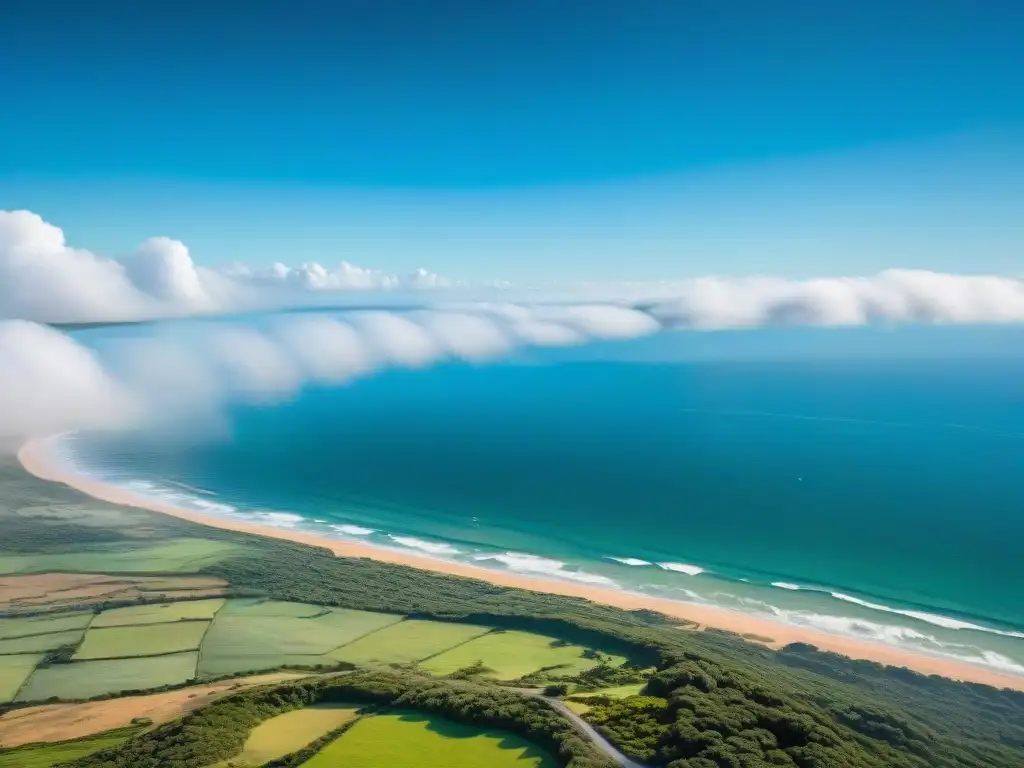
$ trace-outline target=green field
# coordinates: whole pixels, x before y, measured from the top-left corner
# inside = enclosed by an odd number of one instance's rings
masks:
[[[557,673],[564,675],[573,674],[590,668],[599,663],[597,659],[584,658],[585,647],[565,643],[554,638],[521,631],[500,631],[487,634],[424,661],[421,666],[436,674],[448,674],[470,666],[479,661],[492,671],[489,675],[504,680],[513,680],[543,669],[558,666]],[[605,658],[611,665],[619,665],[626,660],[622,657],[611,656]]]
[[[53,650],[63,646],[77,644],[83,636],[83,630],[71,630],[73,631],[49,633],[5,640],[0,640],[0,655],[30,653]]]
[[[60,554],[0,555],[0,574],[37,573],[53,571],[95,573],[193,572],[218,562],[238,549],[238,545],[203,539],[176,539],[167,543],[153,546],[132,548],[111,546],[103,551],[89,551]]]
[[[175,622],[184,619],[212,619],[225,603],[223,598],[209,599],[134,606],[104,611],[92,621],[91,628]]]
[[[478,729],[439,718],[410,713],[378,715],[363,718],[344,734],[304,764],[304,768],[334,768],[343,764],[346,768],[391,768],[395,766],[415,766],[421,768],[552,768],[557,765],[554,759],[535,746],[517,736],[499,731]]]
[[[84,699],[125,690],[146,689],[182,683],[194,678],[198,653],[194,651],[170,655],[151,657],[75,662],[42,668],[33,673],[17,697],[17,701],[36,701],[56,696],[65,699]]]
[[[0,768],[50,768],[91,754],[100,750],[116,746],[143,730],[138,727],[127,727],[94,735],[86,738],[51,744],[32,744],[8,750],[0,749]]]
[[[331,658],[362,665],[417,662],[445,651],[490,631],[489,627],[465,624],[420,620],[406,620],[382,628],[330,653]]]
[[[243,615],[249,617],[276,617],[309,618],[318,616],[329,610],[321,606],[307,603],[256,599],[247,598],[231,600],[224,608],[224,616]]]
[[[95,615],[90,612],[78,612],[80,613],[65,614],[55,617],[16,618],[6,619],[0,619],[0,640],[35,635],[86,628]]]
[[[285,663],[328,664],[333,660],[325,654],[364,635],[401,620],[402,616],[343,609],[326,609],[316,606],[297,603],[255,603],[248,601],[230,601],[217,615],[203,643],[199,668],[201,675],[210,676],[229,672],[271,668]]]
[[[222,762],[217,766],[259,766],[299,750],[355,718],[359,707],[327,704],[311,706],[282,714],[263,722],[254,729],[246,741],[243,751],[238,755]]]
[[[28,654],[13,656],[0,656],[0,703],[11,701],[27,678],[31,675],[36,665],[44,656],[39,654]]]
[[[573,697],[575,698],[588,697],[604,697],[618,699],[640,694],[647,683],[635,683],[615,687],[600,689],[596,691],[582,692]]]
[[[123,626],[94,629],[90,628],[87,632],[84,640],[74,656],[74,660],[110,659],[141,656],[153,656],[197,649],[209,625],[208,621],[182,621],[166,624],[149,624],[137,626]]]

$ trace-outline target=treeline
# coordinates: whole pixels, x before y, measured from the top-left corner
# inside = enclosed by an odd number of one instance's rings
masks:
[[[928,744],[931,734],[913,729],[901,721],[872,720],[872,713],[863,713],[872,724],[865,730],[838,723],[825,713],[759,681],[700,659],[682,661],[653,675],[641,696],[599,704],[586,713],[586,719],[628,754],[653,765],[665,765],[674,768],[715,768],[722,766],[757,768],[780,766],[827,768],[927,768],[947,764]]]
[[[175,722],[163,726],[112,749],[102,751],[68,764],[69,768],[203,768],[239,754],[251,729],[264,720],[297,708],[323,702],[352,703],[399,709],[412,709],[483,728],[496,728],[520,735],[552,753],[565,768],[613,768],[614,764],[576,731],[572,724],[540,700],[521,696],[495,686],[436,679],[409,672],[358,672],[325,680],[299,682],[248,691],[217,701]],[[289,766],[296,761],[286,757],[280,764]]]

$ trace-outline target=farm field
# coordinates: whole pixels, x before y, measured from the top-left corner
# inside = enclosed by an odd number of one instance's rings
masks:
[[[0,640],[0,655],[28,653],[34,653],[52,650],[68,645],[73,645],[79,643],[84,633],[83,629],[64,632],[56,632],[37,635],[26,636],[4,640]]]
[[[136,625],[175,622],[185,619],[212,619],[225,603],[223,598],[202,600],[189,600],[170,603],[140,605],[104,611],[93,620],[90,629],[128,625]]]
[[[218,764],[216,768],[223,768],[227,766],[259,766],[301,749],[316,740],[357,717],[358,707],[326,704],[307,707],[282,714],[261,723],[250,734],[240,755]]]
[[[165,578],[157,576],[113,576],[101,574],[47,573],[0,577],[0,610],[14,612],[26,612],[44,609],[56,610],[75,608],[81,609],[106,600],[134,600],[143,598],[178,597],[182,598],[221,595],[226,591],[226,585],[222,580],[208,577],[188,576]]]
[[[341,764],[349,768],[388,768],[401,765],[414,765],[421,768],[554,768],[557,764],[554,759],[535,746],[517,736],[499,731],[485,730],[415,713],[396,713],[364,717],[349,730],[304,764],[302,768],[335,768]]]
[[[197,649],[209,625],[209,621],[179,621],[166,624],[145,624],[137,626],[122,626],[99,628],[90,628],[74,657],[75,661],[149,656],[153,656]]]
[[[624,698],[635,695],[639,695],[646,683],[636,683],[591,691],[583,692],[574,695],[573,698],[604,697],[615,699]]]
[[[55,696],[64,699],[84,699],[125,690],[139,690],[183,683],[194,678],[198,654],[194,651],[162,656],[74,662],[69,664],[60,664],[36,670],[17,696],[17,701],[41,701]]]
[[[360,665],[404,663],[417,662],[440,653],[491,631],[491,627],[424,620],[410,619],[392,624],[360,638],[330,653],[330,658]]]
[[[203,643],[199,669],[201,675],[210,676],[237,671],[246,671],[272,667],[285,663],[306,664],[328,664],[333,661],[327,654],[359,637],[401,620],[402,616],[343,609],[329,609],[298,603],[256,603],[249,601],[230,601],[217,615]]]
[[[33,744],[9,751],[0,750],[0,768],[50,768],[94,753],[107,748],[116,746],[141,731],[142,727],[128,727],[78,740],[61,743],[43,744]]]
[[[133,718],[147,718],[157,725],[173,720],[225,696],[259,685],[297,680],[307,676],[301,673],[271,673],[198,685],[157,693],[108,699],[78,704],[61,703],[40,705],[15,709],[0,716],[0,747],[12,747],[41,741],[56,742],[79,739],[129,726]]]
[[[487,634],[424,661],[421,666],[434,674],[449,674],[481,661],[490,671],[489,675],[502,680],[512,680],[542,669],[558,666],[558,674],[572,674],[592,667],[599,663],[598,659],[584,658],[586,648],[560,641],[550,637],[519,631],[500,631]],[[618,665],[625,661],[624,657],[605,656],[609,664]]]
[[[50,617],[0,619],[0,640],[16,638],[72,630],[85,629],[93,618],[93,614],[88,612],[79,612]]]
[[[25,681],[32,673],[37,663],[42,659],[44,655],[34,654],[0,656],[0,703],[12,701]]]
[[[127,572],[131,573],[193,571],[217,562],[237,549],[237,545],[202,539],[176,539],[166,543],[153,546],[73,552],[63,554],[0,555],[0,574],[38,573],[50,571],[71,571],[105,573]]]

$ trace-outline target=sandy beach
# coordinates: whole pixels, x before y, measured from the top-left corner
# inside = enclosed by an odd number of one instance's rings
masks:
[[[879,643],[840,636],[751,616],[724,609],[646,596],[612,589],[497,571],[359,543],[328,538],[309,533],[205,516],[192,511],[136,495],[124,489],[91,480],[67,471],[53,462],[44,440],[32,440],[20,447],[18,458],[28,472],[41,479],[60,483],[107,502],[159,512],[208,526],[283,539],[326,548],[339,557],[365,558],[486,581],[493,584],[533,591],[577,597],[625,609],[649,609],[674,617],[741,634],[772,638],[774,646],[802,642],[855,658],[908,668],[918,672],[1024,691],[1024,677],[938,657],[912,653]]]

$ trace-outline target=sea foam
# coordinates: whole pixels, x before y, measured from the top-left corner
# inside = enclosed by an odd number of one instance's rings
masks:
[[[491,561],[499,562],[510,570],[518,572],[572,580],[591,584],[618,587],[616,582],[608,577],[579,570],[566,569],[566,562],[525,553],[509,552],[501,554],[476,555],[473,559],[478,562]]]
[[[618,557],[610,556],[606,558],[628,566],[648,566],[653,564],[649,561],[637,558],[627,557]]]
[[[870,609],[904,616],[947,629],[962,630],[972,630],[1019,638],[1024,638],[1024,632],[1000,630],[949,617],[913,610],[899,609],[877,603],[867,601],[839,592],[829,592],[833,598],[862,606]]]
[[[376,532],[375,529],[367,528],[356,525],[348,524],[330,525],[330,527],[337,532],[344,535],[357,536],[367,536]]]
[[[397,536],[389,533],[388,538],[395,543],[405,547],[422,551],[435,556],[447,556],[459,554],[460,550],[449,544],[438,542],[432,542],[408,536]]]
[[[690,564],[669,562],[659,562],[657,565],[661,568],[668,571],[683,573],[691,576],[695,576],[705,572],[704,568]]]

